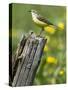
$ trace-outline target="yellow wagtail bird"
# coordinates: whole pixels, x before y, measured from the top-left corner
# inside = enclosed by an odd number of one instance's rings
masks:
[[[44,27],[51,25],[55,26],[57,26],[53,24],[48,20],[39,14],[38,14],[36,10],[32,10],[28,12],[31,12],[32,18],[35,24],[36,24],[43,29],[41,30],[40,34],[41,36],[42,31],[43,33]]]

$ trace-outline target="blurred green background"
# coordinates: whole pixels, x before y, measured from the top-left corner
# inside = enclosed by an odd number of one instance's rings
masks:
[[[43,54],[41,62],[36,74],[34,81],[34,85],[39,85],[50,84],[54,84],[65,83],[66,81],[66,27],[65,29],[66,25],[65,26],[66,22],[66,7],[62,6],[54,6],[42,5],[38,5],[22,4],[12,4],[12,53],[14,54],[17,48],[17,46],[20,40],[22,35],[26,34],[30,31],[32,31],[36,33],[38,35],[41,29],[42,28],[37,27],[33,22],[32,20],[31,13],[28,12],[29,10],[34,9],[38,11],[38,13],[39,13],[50,20],[50,22],[51,22],[58,26],[59,25],[64,29],[59,29],[58,31],[58,29],[53,33],[50,32],[52,31],[46,32],[48,31],[44,31],[43,36],[48,40],[43,52]]]

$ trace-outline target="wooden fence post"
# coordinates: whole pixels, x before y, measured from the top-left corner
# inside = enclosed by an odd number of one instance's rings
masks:
[[[47,39],[45,39],[42,37],[36,36],[33,32],[31,33],[27,36],[24,36],[20,42],[20,44],[19,44],[14,58],[14,62],[12,63],[14,63],[12,71],[13,71],[13,75],[12,73],[13,76],[13,79],[12,86],[26,86],[34,84],[33,83],[34,78],[38,67],[40,63],[42,54],[43,53],[43,49],[46,43]]]

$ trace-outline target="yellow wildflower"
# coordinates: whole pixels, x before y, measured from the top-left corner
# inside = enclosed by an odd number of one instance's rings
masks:
[[[56,33],[55,32],[55,30],[54,26],[50,25],[46,27],[45,26],[44,30],[49,33],[52,34]]]
[[[59,75],[63,75],[64,74],[64,70],[60,70],[59,73]]]
[[[59,22],[58,25],[58,27],[61,29],[59,30],[64,30],[64,23],[63,22]]]
[[[49,50],[48,46],[46,45],[45,44],[44,50],[45,52]]]
[[[47,63],[52,64],[56,64],[57,63],[57,59],[54,57],[51,56],[47,57]]]

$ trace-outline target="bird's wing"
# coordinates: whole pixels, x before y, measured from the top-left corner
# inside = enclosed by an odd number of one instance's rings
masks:
[[[48,20],[42,16],[41,15],[37,15],[37,17],[40,21],[44,21],[43,22],[48,24],[49,25],[55,25],[53,24]]]

